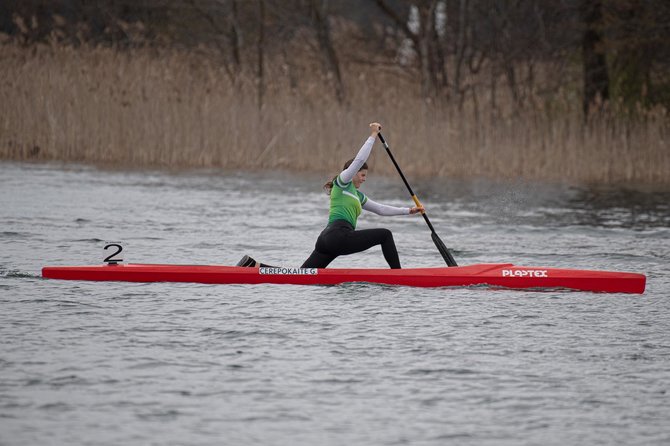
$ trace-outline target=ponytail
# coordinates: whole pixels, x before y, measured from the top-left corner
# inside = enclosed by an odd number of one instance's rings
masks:
[[[325,190],[327,195],[330,195],[332,191],[334,181],[336,180],[336,177],[333,177],[332,179],[327,182],[323,185],[323,189]]]

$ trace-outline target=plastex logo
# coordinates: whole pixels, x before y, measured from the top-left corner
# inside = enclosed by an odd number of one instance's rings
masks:
[[[502,277],[535,277],[548,278],[548,270],[538,270],[520,269],[514,270],[502,269]]]

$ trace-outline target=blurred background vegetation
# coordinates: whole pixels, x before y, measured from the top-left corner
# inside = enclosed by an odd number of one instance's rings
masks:
[[[670,2],[664,0],[313,0],[0,0],[0,26],[5,82],[0,93],[4,103],[0,157],[14,159],[60,159],[78,161],[263,168],[287,167],[332,169],[356,150],[369,120],[381,119],[403,149],[425,158],[408,169],[424,175],[473,175],[571,179],[576,181],[670,183],[670,150],[668,142],[670,95]]]

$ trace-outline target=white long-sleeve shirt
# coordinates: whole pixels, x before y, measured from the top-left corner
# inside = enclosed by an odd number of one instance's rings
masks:
[[[387,205],[382,204],[375,202],[368,197],[368,199],[362,206],[363,209],[374,213],[378,215],[386,216],[403,215],[408,215],[410,212],[410,208],[402,207],[398,207]]]
[[[377,139],[371,135],[364,143],[355,157],[350,166],[341,172],[339,176],[343,184],[351,182],[356,174],[367,160]],[[397,207],[378,203],[373,201],[368,196],[362,205],[363,209],[383,216],[406,215],[410,214],[410,208],[402,207]]]

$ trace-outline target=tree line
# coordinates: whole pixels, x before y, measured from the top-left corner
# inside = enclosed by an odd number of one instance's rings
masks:
[[[432,103],[493,110],[501,108],[501,97],[507,98],[506,106],[512,113],[541,101],[550,102],[561,94],[577,98],[585,120],[605,108],[629,115],[656,107],[670,107],[670,2],[663,0],[411,0],[113,0],[90,2],[83,0],[0,0],[0,31],[27,45],[49,40],[71,45],[88,43],[129,48],[139,45],[177,46],[183,48],[207,47],[216,51],[218,61],[233,82],[245,71],[255,74],[259,105],[263,100],[268,64],[291,65],[305,56],[295,39],[310,47],[327,79],[327,91],[343,104],[349,101],[345,71],[354,63],[369,64],[413,79],[421,96]]]

